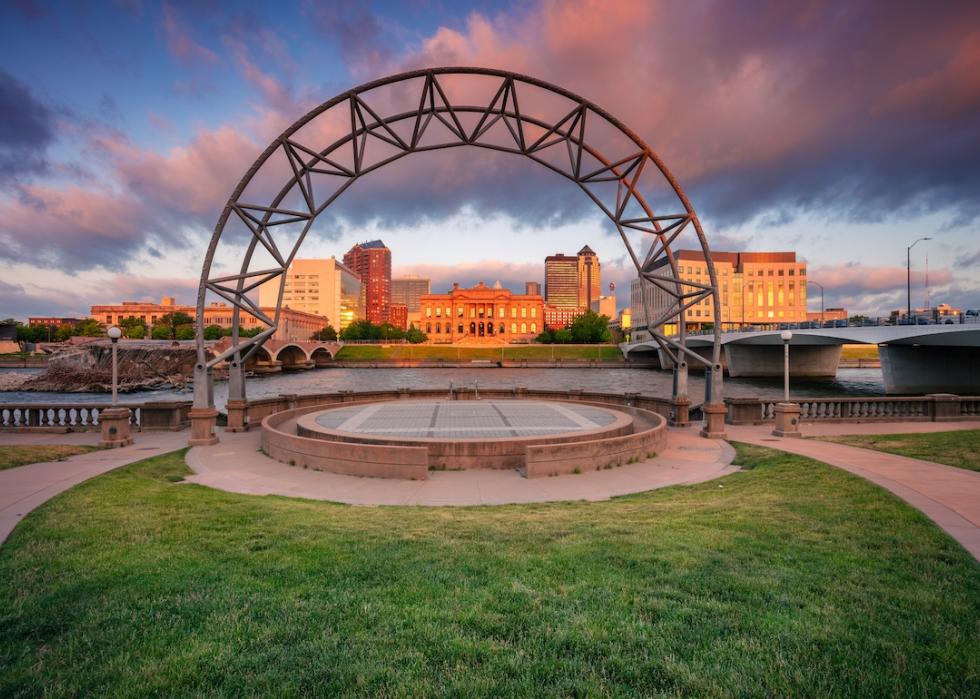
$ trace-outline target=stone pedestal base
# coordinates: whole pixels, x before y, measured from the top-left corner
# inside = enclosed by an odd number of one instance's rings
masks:
[[[690,421],[689,415],[690,403],[690,399],[677,399],[671,401],[671,415],[669,425],[677,427],[687,427]]]
[[[248,431],[249,425],[247,418],[247,413],[248,401],[244,400],[228,400],[227,405],[227,420],[226,431],[231,432],[241,432]]]
[[[100,446],[108,448],[123,447],[133,443],[130,433],[130,422],[131,414],[130,409],[123,407],[115,407],[102,410],[99,414],[99,421],[101,428],[101,435]]]
[[[803,437],[800,428],[800,416],[801,410],[799,404],[793,403],[777,403],[774,408],[775,418],[775,428],[772,433],[774,436],[783,437]]]
[[[189,412],[191,423],[192,434],[188,442],[189,446],[204,446],[216,444],[220,441],[214,431],[218,412],[215,408],[192,408]]]
[[[726,438],[725,427],[725,418],[727,414],[727,407],[723,404],[715,403],[702,406],[702,411],[704,415],[704,419],[700,436],[712,439],[722,439]]]

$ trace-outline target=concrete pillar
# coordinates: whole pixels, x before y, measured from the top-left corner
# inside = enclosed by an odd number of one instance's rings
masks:
[[[228,395],[229,401],[234,400],[245,400],[245,387],[243,365],[237,352],[228,364],[228,372],[229,390]]]
[[[189,446],[205,446],[218,443],[219,439],[215,433],[215,428],[218,411],[212,407],[199,408],[195,407],[189,411],[189,415],[191,422],[191,437],[188,442]]]
[[[248,431],[249,427],[248,416],[248,400],[229,399],[226,406],[227,412],[227,421],[226,432],[241,432]]]
[[[933,345],[906,345],[891,344],[878,346],[886,394],[909,394],[948,393],[962,395],[975,395],[980,393],[980,347],[960,347]]]
[[[703,404],[702,409],[704,417],[700,436],[713,439],[726,439],[725,426],[725,417],[727,413],[727,407],[722,403]]]
[[[950,394],[930,394],[925,397],[932,399],[932,414],[931,416],[933,421],[952,421],[959,420],[961,416],[961,400],[958,395]]]
[[[795,403],[785,403],[781,402],[775,404],[775,427],[772,434],[778,437],[803,437],[800,428],[800,417],[801,409],[799,404]]]
[[[783,346],[729,343],[724,346],[728,369],[730,377],[782,377],[784,368]],[[794,342],[792,346],[792,358],[790,366],[790,376],[798,378],[831,378],[836,376],[841,352],[841,345],[799,345]]]
[[[130,409],[123,407],[112,407],[100,411],[99,418],[101,433],[100,446],[110,448],[123,447],[133,443],[130,432],[130,425],[131,413]]]

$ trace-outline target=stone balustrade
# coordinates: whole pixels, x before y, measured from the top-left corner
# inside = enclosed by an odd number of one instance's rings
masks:
[[[980,397],[949,394],[929,394],[924,396],[888,397],[794,398],[792,402],[800,405],[800,419],[804,422],[949,421],[976,419],[980,416]],[[725,400],[728,410],[726,421],[730,424],[760,424],[775,420],[775,405],[782,401],[756,398],[729,398]]]
[[[113,406],[107,403],[28,403],[0,405],[0,431],[24,431],[63,432],[96,431],[100,429],[100,414]],[[134,430],[179,430],[189,426],[188,412],[192,403],[188,401],[160,401],[134,404],[122,404],[118,407],[130,408],[130,427]]]

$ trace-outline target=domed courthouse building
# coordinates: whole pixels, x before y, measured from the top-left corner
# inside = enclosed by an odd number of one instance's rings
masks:
[[[421,296],[421,330],[427,334],[431,343],[455,343],[500,344],[529,342],[544,330],[544,301],[540,295],[519,295],[501,287],[499,282],[491,288],[482,282],[471,288],[462,288],[456,283],[448,294],[429,294]]]

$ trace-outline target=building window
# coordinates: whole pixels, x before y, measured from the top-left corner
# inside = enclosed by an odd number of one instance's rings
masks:
[[[438,306],[435,310],[435,315],[437,318],[441,318],[442,314],[442,308]]]
[[[795,276],[795,270],[793,269],[789,269],[788,271],[788,275],[791,276]]]
[[[517,309],[516,307],[512,307],[511,310],[511,316],[512,318],[516,318],[517,316]]]
[[[527,316],[527,308],[525,307],[521,307],[521,318],[526,318]]]
[[[532,307],[531,310],[531,316],[532,318],[536,318],[536,307]]]
[[[511,326],[511,332],[512,334],[516,334],[517,330],[517,325],[516,323],[512,323]]]
[[[426,318],[431,318],[432,314],[432,310],[431,307],[426,307]]]
[[[526,323],[522,323],[521,326],[521,333],[526,334],[527,332],[527,325]]]
[[[505,315],[505,310],[503,306],[498,307],[498,317],[502,319]]]
[[[475,319],[476,315],[476,311],[475,307],[470,306],[470,317]],[[472,322],[471,325],[473,325]]]
[[[457,307],[457,317],[461,319],[464,315],[464,310],[462,306]]]
[[[505,325],[504,323],[500,323],[499,328],[499,333],[501,334],[505,334]]]
[[[530,326],[530,331],[532,334],[537,332],[537,328],[536,323],[532,322]]]

